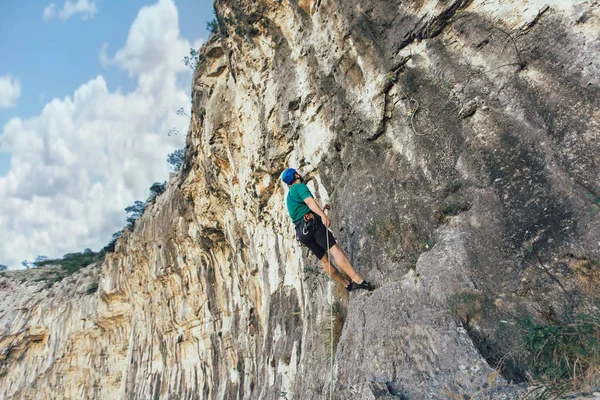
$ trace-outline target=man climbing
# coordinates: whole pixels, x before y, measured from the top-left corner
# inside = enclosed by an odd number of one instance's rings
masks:
[[[281,178],[290,188],[286,199],[288,212],[295,225],[297,239],[306,246],[320,261],[325,271],[336,281],[341,284],[349,291],[358,289],[373,290],[373,285],[362,279],[354,269],[329,230],[330,220],[314,199],[309,189],[303,182],[303,178],[292,168],[288,168],[283,173]],[[336,268],[332,268],[327,252],[327,246],[337,266],[350,277],[350,281],[341,276]]]

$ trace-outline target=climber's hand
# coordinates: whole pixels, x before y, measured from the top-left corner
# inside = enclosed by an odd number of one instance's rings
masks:
[[[322,219],[322,221],[325,226],[325,227],[329,228],[331,224],[331,222],[328,216],[325,215]]]

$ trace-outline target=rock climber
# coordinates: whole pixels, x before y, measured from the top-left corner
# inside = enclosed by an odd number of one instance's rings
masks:
[[[325,271],[337,282],[341,284],[349,291],[360,289],[372,291],[374,288],[372,284],[362,278],[354,269],[329,229],[331,221],[315,200],[300,174],[294,168],[287,168],[280,178],[289,186],[289,190],[286,201],[289,214],[294,223],[297,239],[308,248],[320,261]],[[348,275],[350,281],[342,276],[335,268],[331,268],[331,264],[327,252],[327,245],[329,245],[329,252],[333,257],[338,267]]]

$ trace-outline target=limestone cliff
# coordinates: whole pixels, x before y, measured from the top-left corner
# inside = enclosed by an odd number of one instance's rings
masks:
[[[592,208],[600,181],[599,9],[597,1],[517,0],[384,1],[281,0],[253,1],[219,0],[220,30],[204,45],[192,85],[193,109],[183,166],[164,192],[102,263],[46,289],[43,283],[23,283],[0,277],[0,398],[11,399],[327,399],[329,394],[329,291],[317,262],[297,246],[284,206],[285,189],[277,178],[286,166],[295,166],[311,179],[309,185],[322,202],[331,203],[332,228],[357,270],[379,287],[373,293],[335,291],[335,397],[339,399],[393,399],[518,398],[526,389],[527,367],[510,353],[518,343],[518,327],[506,321],[531,316],[541,321],[593,296],[589,277],[597,274],[600,255],[600,217]],[[88,295],[87,286],[98,280],[98,291]]]

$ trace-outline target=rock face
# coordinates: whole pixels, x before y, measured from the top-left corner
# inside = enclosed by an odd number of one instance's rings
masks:
[[[192,84],[193,110],[183,167],[157,200],[101,264],[44,290],[43,285],[0,278],[0,397],[7,399],[327,399],[330,387],[330,301],[333,297],[334,394],[337,399],[396,399],[518,398],[525,385],[524,364],[508,355],[518,342],[518,329],[505,321],[531,315],[542,322],[549,312],[559,313],[569,304],[586,302],[585,274],[576,266],[586,263],[597,271],[600,254],[600,216],[592,210],[600,182],[600,72],[600,13],[597,1],[517,0],[391,1],[326,0],[254,1],[219,0],[220,32],[206,43]],[[287,165],[299,168],[321,203],[330,202],[334,233],[359,273],[378,287],[373,293],[351,292],[335,286],[331,292],[317,260],[298,247],[285,208],[285,189],[277,178]],[[93,280],[100,281],[96,294],[85,290]]]

